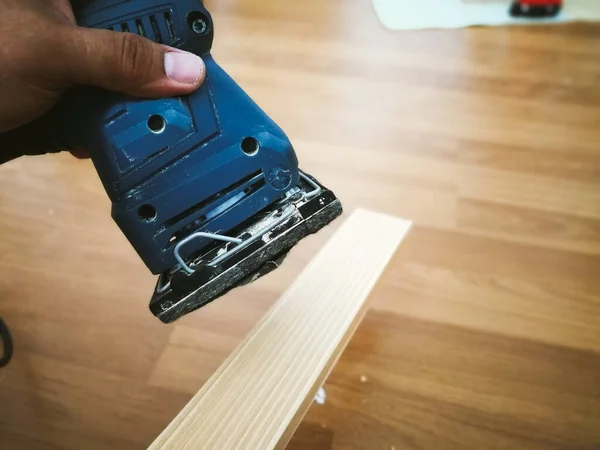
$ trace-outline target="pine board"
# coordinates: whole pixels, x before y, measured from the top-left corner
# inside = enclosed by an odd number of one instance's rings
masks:
[[[346,221],[301,274],[239,346],[149,448],[153,450],[162,449],[263,449],[284,448],[310,405],[315,393],[327,376],[364,315],[369,294],[397,247],[410,229],[411,222],[363,210],[357,210]]]

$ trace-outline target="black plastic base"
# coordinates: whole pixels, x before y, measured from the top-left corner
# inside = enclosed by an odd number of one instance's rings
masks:
[[[291,216],[265,233],[265,239],[259,239],[242,250],[213,266],[199,264],[197,269],[192,275],[180,270],[160,280],[150,303],[150,311],[164,323],[170,323],[193,311],[202,307],[225,294],[232,289],[252,282],[277,268],[290,250],[302,239],[317,232],[341,215],[343,211],[342,205],[332,192],[322,186],[313,178],[306,175],[323,189],[319,195],[299,205]],[[271,206],[229,233],[230,236],[242,236],[258,222],[278,211],[282,211],[292,203],[281,202]],[[230,244],[219,244],[196,259],[210,261],[219,253],[227,249]],[[311,191],[312,187],[304,181],[303,191]]]

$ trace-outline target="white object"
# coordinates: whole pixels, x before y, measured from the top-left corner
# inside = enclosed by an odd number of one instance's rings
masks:
[[[477,25],[498,25],[566,22],[580,20],[589,21],[600,20],[600,0],[565,0],[561,13],[556,18],[540,19],[514,18],[510,16],[509,9],[512,2],[505,0],[497,1],[483,0],[479,2],[472,0],[468,1],[460,0],[373,0],[374,7],[378,17],[386,28],[394,30],[409,30],[439,28],[458,28]]]
[[[321,405],[325,404],[326,400],[326,392],[324,388],[322,386],[317,392],[317,393],[314,400],[317,404]]]

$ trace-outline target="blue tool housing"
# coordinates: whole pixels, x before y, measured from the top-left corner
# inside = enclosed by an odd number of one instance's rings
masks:
[[[81,88],[70,94],[65,141],[68,145],[84,147],[88,150],[112,203],[112,217],[153,274],[168,271],[177,265],[174,254],[175,245],[193,232],[227,233],[277,200],[299,183],[298,163],[293,147],[284,133],[225,72],[212,58],[213,23],[210,15],[199,0],[179,0],[172,2],[153,0],[100,0],[89,2],[75,13],[81,26],[137,33],[153,40],[200,55],[206,64],[207,77],[200,89],[191,95],[178,98],[141,100],[97,89]],[[182,256],[187,259],[213,243],[209,239],[201,237],[182,247]]]

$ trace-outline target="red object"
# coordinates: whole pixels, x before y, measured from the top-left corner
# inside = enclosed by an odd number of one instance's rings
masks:
[[[517,18],[549,18],[557,16],[561,11],[563,4],[563,0],[514,0],[510,9],[510,15]]]
[[[538,6],[548,6],[553,5],[558,6],[562,6],[562,0],[520,0],[517,2],[519,5]]]

